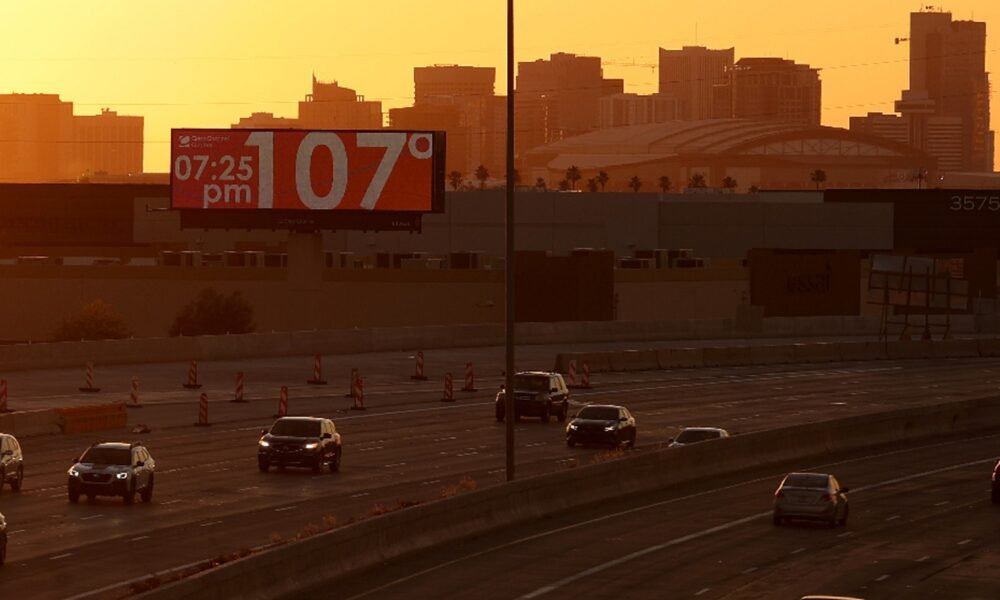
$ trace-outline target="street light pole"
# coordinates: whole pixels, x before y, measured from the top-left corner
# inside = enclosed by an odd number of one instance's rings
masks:
[[[507,123],[506,146],[506,221],[505,225],[506,243],[505,268],[505,360],[505,436],[506,458],[506,481],[513,481],[515,476],[514,433],[515,412],[514,389],[515,358],[514,353],[515,342],[514,271],[515,266],[514,249],[514,197],[514,25],[514,13],[513,0],[507,0]]]

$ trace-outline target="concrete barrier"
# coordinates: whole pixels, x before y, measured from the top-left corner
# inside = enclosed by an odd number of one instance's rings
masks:
[[[583,352],[578,354],[577,363],[577,367],[578,373],[582,371],[584,363],[587,363],[591,373],[595,373],[608,372],[612,371],[610,355],[612,353],[606,352]]]
[[[0,413],[0,432],[9,433],[19,437],[30,437],[30,436],[51,434],[60,432],[57,416],[53,410],[32,410],[30,411],[17,411],[6,413]]]
[[[792,345],[755,345],[750,347],[751,364],[756,365],[768,365],[787,364],[796,362]]]
[[[988,358],[1000,357],[1000,338],[980,338],[978,341],[979,356],[984,357],[990,357]]]
[[[655,370],[659,369],[659,362],[656,350],[626,350],[620,351],[608,352],[611,371],[642,371]]]
[[[748,346],[728,346],[726,347],[704,347],[703,352],[704,366],[711,367],[746,366],[752,364],[751,348]]]
[[[53,409],[58,421],[59,430],[64,433],[75,433],[112,430],[124,428],[127,424],[127,411],[124,403],[109,403],[98,405],[69,407]]]
[[[991,397],[870,414],[740,435],[695,445],[646,453],[624,459],[538,476],[408,508],[265,551],[137,596],[144,600],[186,599],[195,600],[236,597],[254,600],[269,600],[299,593],[340,576],[377,565],[397,557],[578,507],[756,467],[790,463],[794,469],[813,457],[889,443],[980,430],[1000,425],[1000,398]]]
[[[931,358],[935,355],[932,346],[933,342],[927,341],[889,341],[886,346],[887,357],[892,360],[923,359]]]
[[[838,348],[839,354],[842,361],[870,361],[886,359],[887,356],[884,342],[838,342]]]
[[[841,360],[840,344],[834,343],[801,343],[793,345],[793,350],[794,362],[799,363],[816,363],[837,362]]]
[[[932,348],[935,358],[979,358],[979,345],[976,339],[955,339],[953,340],[943,340],[934,342]]]
[[[659,369],[694,368],[704,367],[704,361],[703,348],[665,348],[657,351]]]

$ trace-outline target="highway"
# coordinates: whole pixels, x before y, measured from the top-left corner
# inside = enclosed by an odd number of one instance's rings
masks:
[[[106,589],[92,597],[115,597],[112,588],[159,572],[289,538],[324,521],[344,523],[402,503],[436,498],[465,476],[481,487],[503,482],[503,427],[492,418],[492,396],[500,382],[501,348],[427,352],[429,382],[411,382],[412,359],[405,353],[330,359],[335,374],[356,363],[366,378],[366,412],[348,411],[346,373],[326,386],[306,386],[312,358],[202,364],[202,375],[212,399],[211,428],[194,428],[196,392],[180,389],[187,365],[134,365],[97,371],[119,391],[101,394],[101,400],[125,398],[129,375],[141,376],[143,409],[130,409],[130,421],[150,424],[152,434],[76,434],[22,439],[28,467],[22,493],[0,492],[0,509],[7,517],[11,536],[7,565],[0,572],[0,595],[22,598],[66,598]],[[1000,360],[962,359],[603,374],[594,378],[595,389],[573,391],[574,402],[621,402],[635,412],[639,428],[637,453],[658,448],[683,425],[719,425],[737,433],[878,410],[994,394],[1000,382]],[[91,504],[68,505],[65,491],[66,469],[92,440],[142,438],[157,461],[156,488],[152,504],[126,507],[118,499],[102,498]],[[260,474],[255,467],[256,439],[276,410],[277,387],[283,383],[290,386],[290,413],[331,416],[345,439],[342,473],[317,475],[298,469]],[[518,478],[589,464],[605,449],[565,448],[561,424],[526,420],[518,425]],[[81,373],[73,370],[16,373],[12,380],[12,401],[30,405],[88,401],[70,391]],[[455,404],[440,403],[442,364],[457,374],[468,359],[479,367],[478,393],[458,393]],[[533,347],[520,352],[519,368],[550,368],[554,357],[553,348]],[[248,404],[230,404],[232,372],[243,367],[248,373]],[[749,498],[776,485],[772,476],[746,495],[747,507],[757,506]],[[738,518],[748,511],[736,499],[721,511]],[[703,519],[685,517],[677,522],[687,527]],[[782,536],[810,535],[792,528]],[[717,596],[718,584],[704,583]],[[683,506],[695,511],[699,500]],[[560,579],[552,572],[545,583]]]

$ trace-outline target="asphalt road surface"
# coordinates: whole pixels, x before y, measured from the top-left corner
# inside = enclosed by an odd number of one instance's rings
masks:
[[[404,353],[331,359],[337,373],[354,362],[366,377],[366,412],[349,411],[345,375],[328,386],[306,386],[313,365],[308,358],[203,365],[201,376],[210,394],[212,428],[194,428],[196,392],[180,389],[187,365],[142,365],[99,370],[109,381],[127,382],[130,374],[140,373],[143,408],[130,410],[130,421],[148,423],[153,431],[143,436],[119,433],[46,436],[22,439],[27,465],[24,491],[16,494],[5,488],[0,495],[0,509],[9,521],[8,563],[0,572],[0,598],[66,598],[112,588],[156,573],[294,536],[309,526],[334,518],[341,523],[377,512],[376,506],[439,498],[445,488],[468,476],[481,487],[504,481],[503,426],[493,419],[492,397],[500,381],[501,348],[427,352],[428,382],[411,382],[412,358]],[[638,454],[659,448],[683,426],[714,425],[741,432],[879,410],[994,394],[1000,382],[1000,360],[964,359],[673,371],[594,375],[595,389],[573,391],[573,403],[608,402],[627,404],[638,418]],[[66,500],[66,469],[88,444],[99,439],[143,439],[158,463],[153,503],[124,506],[120,499],[104,498],[71,506]],[[290,386],[290,413],[332,416],[345,440],[342,472],[332,474],[293,469],[265,474],[257,472],[255,453],[260,429],[272,423],[279,384]],[[517,425],[517,477],[521,478],[590,463],[604,449],[565,447],[562,424],[527,420]],[[73,370],[15,372],[11,390],[12,403],[93,402],[69,391],[81,374]],[[440,372],[453,364],[456,375],[470,359],[479,364],[478,393],[458,393],[454,404],[441,403]],[[736,490],[720,510],[736,517],[761,511],[758,496],[769,497],[773,476],[752,491]],[[550,368],[555,354],[551,349],[535,348],[520,352],[519,368]],[[237,368],[248,369],[248,404],[231,404],[230,377]],[[602,576],[630,581],[634,564]],[[713,580],[695,584],[707,589],[716,597],[720,588]],[[815,535],[808,529],[789,529],[780,536]],[[704,520],[700,517],[676,519],[686,528]],[[631,532],[622,530],[623,544],[632,544]],[[565,558],[561,551],[548,562],[559,565]],[[551,572],[545,584],[567,576]],[[677,506],[696,511],[699,501]],[[973,486],[981,497],[985,479]],[[944,540],[953,527],[936,532]]]

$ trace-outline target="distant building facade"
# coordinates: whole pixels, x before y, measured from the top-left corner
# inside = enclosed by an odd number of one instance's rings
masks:
[[[715,102],[713,88],[718,85],[724,85],[729,82],[728,75],[734,64],[734,48],[715,50],[699,46],[685,46],[678,50],[659,49],[659,93],[675,97],[678,103],[678,119],[683,120],[702,120],[716,117],[714,109]]]
[[[7,94],[0,97],[0,181],[69,181],[97,174],[107,176],[128,176],[142,173],[143,163],[144,117],[118,115],[115,111],[104,109],[99,115],[77,116],[73,114],[73,103],[61,100],[57,94]]]
[[[713,93],[713,117],[718,118],[738,118],[779,121],[799,124],[805,126],[819,126],[821,118],[821,83],[818,70],[810,66],[779,58],[742,58],[728,71],[728,82],[715,86]]]
[[[297,118],[283,117],[276,117],[273,113],[267,112],[256,112],[247,117],[243,117],[236,123],[230,126],[234,129],[288,129],[299,128],[299,121]]]
[[[555,53],[547,60],[519,63],[516,84],[515,109],[518,116],[515,144],[519,155],[532,148],[596,130],[600,127],[600,98],[624,93],[624,80],[604,78],[600,58],[564,53]]]
[[[678,100],[672,96],[665,94],[640,95],[632,93],[625,93],[606,96],[600,98],[600,129],[633,125],[642,125],[669,121],[678,119]]]
[[[369,101],[352,89],[340,86],[338,82],[326,83],[318,81],[314,75],[312,82],[312,93],[307,95],[304,101],[298,102],[298,121],[300,127],[308,129],[378,129],[383,127],[382,104],[378,101]]]

